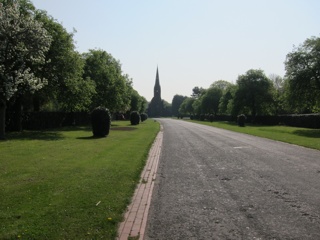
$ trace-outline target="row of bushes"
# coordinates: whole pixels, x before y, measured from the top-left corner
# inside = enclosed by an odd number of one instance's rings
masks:
[[[17,114],[14,112],[6,112],[6,131],[20,131],[21,129],[30,130],[38,130],[49,129],[68,126],[77,126],[90,125],[92,121],[92,113],[84,112],[23,112],[21,116],[17,117]],[[111,119],[118,120],[122,120],[131,119],[131,114],[113,114]],[[139,123],[144,121],[149,117],[144,113],[139,116]],[[110,113],[109,111],[110,119],[111,117]]]
[[[40,130],[61,127],[67,126],[71,126],[90,125],[91,121],[90,113],[84,112],[23,112],[18,120],[14,112],[7,112],[6,121],[6,131],[18,131],[22,129],[29,130]],[[21,127],[18,126],[21,125]]]
[[[265,125],[282,125],[299,127],[319,129],[320,127],[320,114],[294,114],[290,115],[267,116],[246,116],[245,122],[248,123],[258,124]],[[210,121],[218,121],[237,122],[237,116],[219,115],[214,116],[211,114],[201,115],[191,115],[190,118],[191,120]],[[178,118],[183,118],[183,116],[179,114]]]

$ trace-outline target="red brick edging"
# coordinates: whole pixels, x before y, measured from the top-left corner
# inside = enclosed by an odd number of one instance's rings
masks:
[[[128,237],[135,237],[138,239],[143,239],[144,237],[148,214],[151,200],[154,183],[156,176],[161,149],[163,136],[163,130],[162,126],[150,150],[148,157],[147,162],[141,175],[141,180],[136,189],[131,203],[128,207],[128,209],[124,217],[124,221],[120,225],[118,232],[117,240],[128,240]]]

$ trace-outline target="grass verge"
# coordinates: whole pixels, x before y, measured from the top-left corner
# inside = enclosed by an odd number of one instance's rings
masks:
[[[213,123],[202,121],[197,121],[193,120],[192,122],[215,127],[221,128],[233,131],[252,135],[266,138],[279,141],[285,142],[302,146],[315,149],[320,150],[320,129],[313,129],[301,128],[285,126],[260,126],[247,124],[246,127],[239,127],[236,123],[224,122],[211,122]]]
[[[6,134],[9,140],[0,142],[0,239],[114,239],[116,236],[118,224],[122,219],[124,211],[129,203],[146,161],[149,149],[159,129],[159,124],[150,119],[137,126],[130,126],[130,122],[114,122],[108,137],[97,139],[92,137],[91,129],[85,127],[60,129],[56,131],[12,133]]]

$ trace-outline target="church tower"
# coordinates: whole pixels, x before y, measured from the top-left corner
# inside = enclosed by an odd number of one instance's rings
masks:
[[[163,103],[161,97],[161,89],[160,84],[158,67],[157,67],[155,84],[154,89],[154,96],[149,104],[148,109],[148,113],[149,117],[160,117],[162,116],[163,108]]]

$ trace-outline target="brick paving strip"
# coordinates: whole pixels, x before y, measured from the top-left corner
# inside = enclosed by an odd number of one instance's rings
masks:
[[[118,232],[117,240],[128,240],[129,237],[135,239],[143,239],[144,237],[147,220],[152,194],[154,183],[156,176],[161,149],[163,136],[163,129],[161,125],[160,130],[156,137],[154,142],[150,150],[146,164],[141,175],[141,180],[136,189],[131,203],[128,207],[127,211],[124,217],[124,221],[120,225]]]

